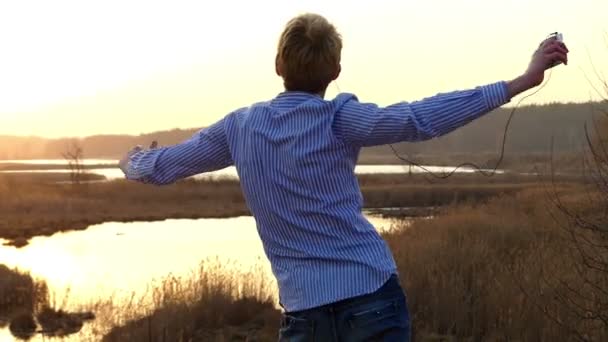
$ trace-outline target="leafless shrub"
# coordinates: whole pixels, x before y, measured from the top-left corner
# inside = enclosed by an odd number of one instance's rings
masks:
[[[78,141],[74,139],[70,142],[66,148],[66,151],[62,153],[62,157],[67,161],[70,172],[70,180],[71,184],[75,185],[79,185],[83,179],[83,176],[85,172],[83,162],[84,157],[84,153],[83,149]]]
[[[541,308],[544,314],[552,320],[568,329],[576,340],[585,341],[608,338],[608,84],[594,68],[595,74],[601,86],[594,86],[594,90],[602,97],[602,101],[593,104],[594,120],[585,126],[586,148],[582,163],[586,184],[577,201],[567,200],[553,189],[549,193],[549,210],[561,233],[561,242],[558,250],[545,253],[548,262],[543,270],[539,290],[535,292],[534,298],[544,297],[552,299],[550,303]],[[559,263],[549,262],[557,252],[568,257]],[[566,319],[557,317],[556,311],[567,312]],[[563,268],[569,269],[570,273],[558,272]],[[552,175],[557,172],[552,165]]]

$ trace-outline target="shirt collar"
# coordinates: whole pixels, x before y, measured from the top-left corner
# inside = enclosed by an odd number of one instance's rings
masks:
[[[323,99],[320,95],[302,91],[285,91],[280,93],[279,93],[276,98],[278,99],[283,98],[303,98],[310,99],[312,98]]]
[[[281,107],[285,107],[292,108],[300,104],[311,100],[324,101],[324,99],[319,95],[301,91],[285,91],[280,93],[272,100],[272,104]]]

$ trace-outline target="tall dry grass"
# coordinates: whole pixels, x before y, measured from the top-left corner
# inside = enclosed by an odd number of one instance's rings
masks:
[[[28,273],[13,269],[0,264],[0,329],[9,324],[9,330],[15,338],[22,340],[28,340],[38,333],[48,336],[64,337],[79,332],[83,327],[85,321],[94,319],[94,315],[90,312],[70,313],[58,308],[66,305],[54,301],[46,283],[42,280],[35,279]]]
[[[168,277],[158,286],[152,289],[149,298],[134,299],[126,303],[96,303],[98,317],[105,316],[105,321],[96,322],[107,327],[116,326],[103,337],[104,342],[125,341],[268,341],[276,340],[280,313],[276,306],[276,286],[274,282],[264,277],[260,269],[240,270],[223,266],[217,262],[203,262],[198,271],[186,277]]]
[[[16,270],[10,269],[4,265],[0,265],[0,327],[8,324],[13,316],[25,312],[33,312],[48,302],[48,289],[45,283],[33,279],[30,274]]]
[[[418,340],[432,340],[437,339],[479,341],[563,341],[579,339],[581,331],[591,341],[608,340],[608,325],[596,319],[582,320],[566,305],[555,298],[556,290],[546,279],[559,271],[559,278],[573,288],[584,288],[574,264],[567,251],[569,242],[557,225],[563,217],[556,216],[544,190],[530,190],[518,194],[492,199],[485,204],[450,207],[433,220],[417,221],[408,229],[386,235],[403,278],[413,319],[414,335]],[[593,203],[582,202],[580,188],[563,188],[558,191],[565,201],[592,209]]]

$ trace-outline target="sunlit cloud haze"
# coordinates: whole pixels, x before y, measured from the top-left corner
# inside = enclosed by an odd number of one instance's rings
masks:
[[[403,100],[411,101],[440,92],[464,88],[515,77],[524,70],[531,54],[540,41],[553,31],[563,32],[571,53],[569,66],[556,68],[547,87],[529,102],[584,101],[597,98],[585,77],[595,79],[590,60],[608,75],[608,47],[606,39],[607,0],[551,1],[485,1],[479,0],[373,1],[165,1],[161,2],[147,1],[4,1],[0,8],[0,135],[81,136],[104,133],[136,134],[164,129],[200,127],[213,123],[234,109],[273,97],[282,90],[281,80],[274,74],[274,57],[278,37],[287,19],[304,12],[316,12],[324,15],[337,26],[344,38],[343,71],[336,85],[330,85],[328,96],[334,96],[339,90],[356,93],[362,101],[386,104]]]

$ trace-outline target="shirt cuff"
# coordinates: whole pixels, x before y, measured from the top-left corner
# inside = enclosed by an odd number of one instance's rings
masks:
[[[480,87],[483,95],[484,100],[486,103],[488,111],[490,111],[503,105],[510,102],[508,95],[507,83],[503,81],[499,82]]]
[[[145,182],[150,176],[154,174],[155,165],[159,154],[154,152],[160,152],[157,150],[146,150],[135,153],[129,157],[129,163],[126,175],[126,178],[132,180],[137,180]]]

